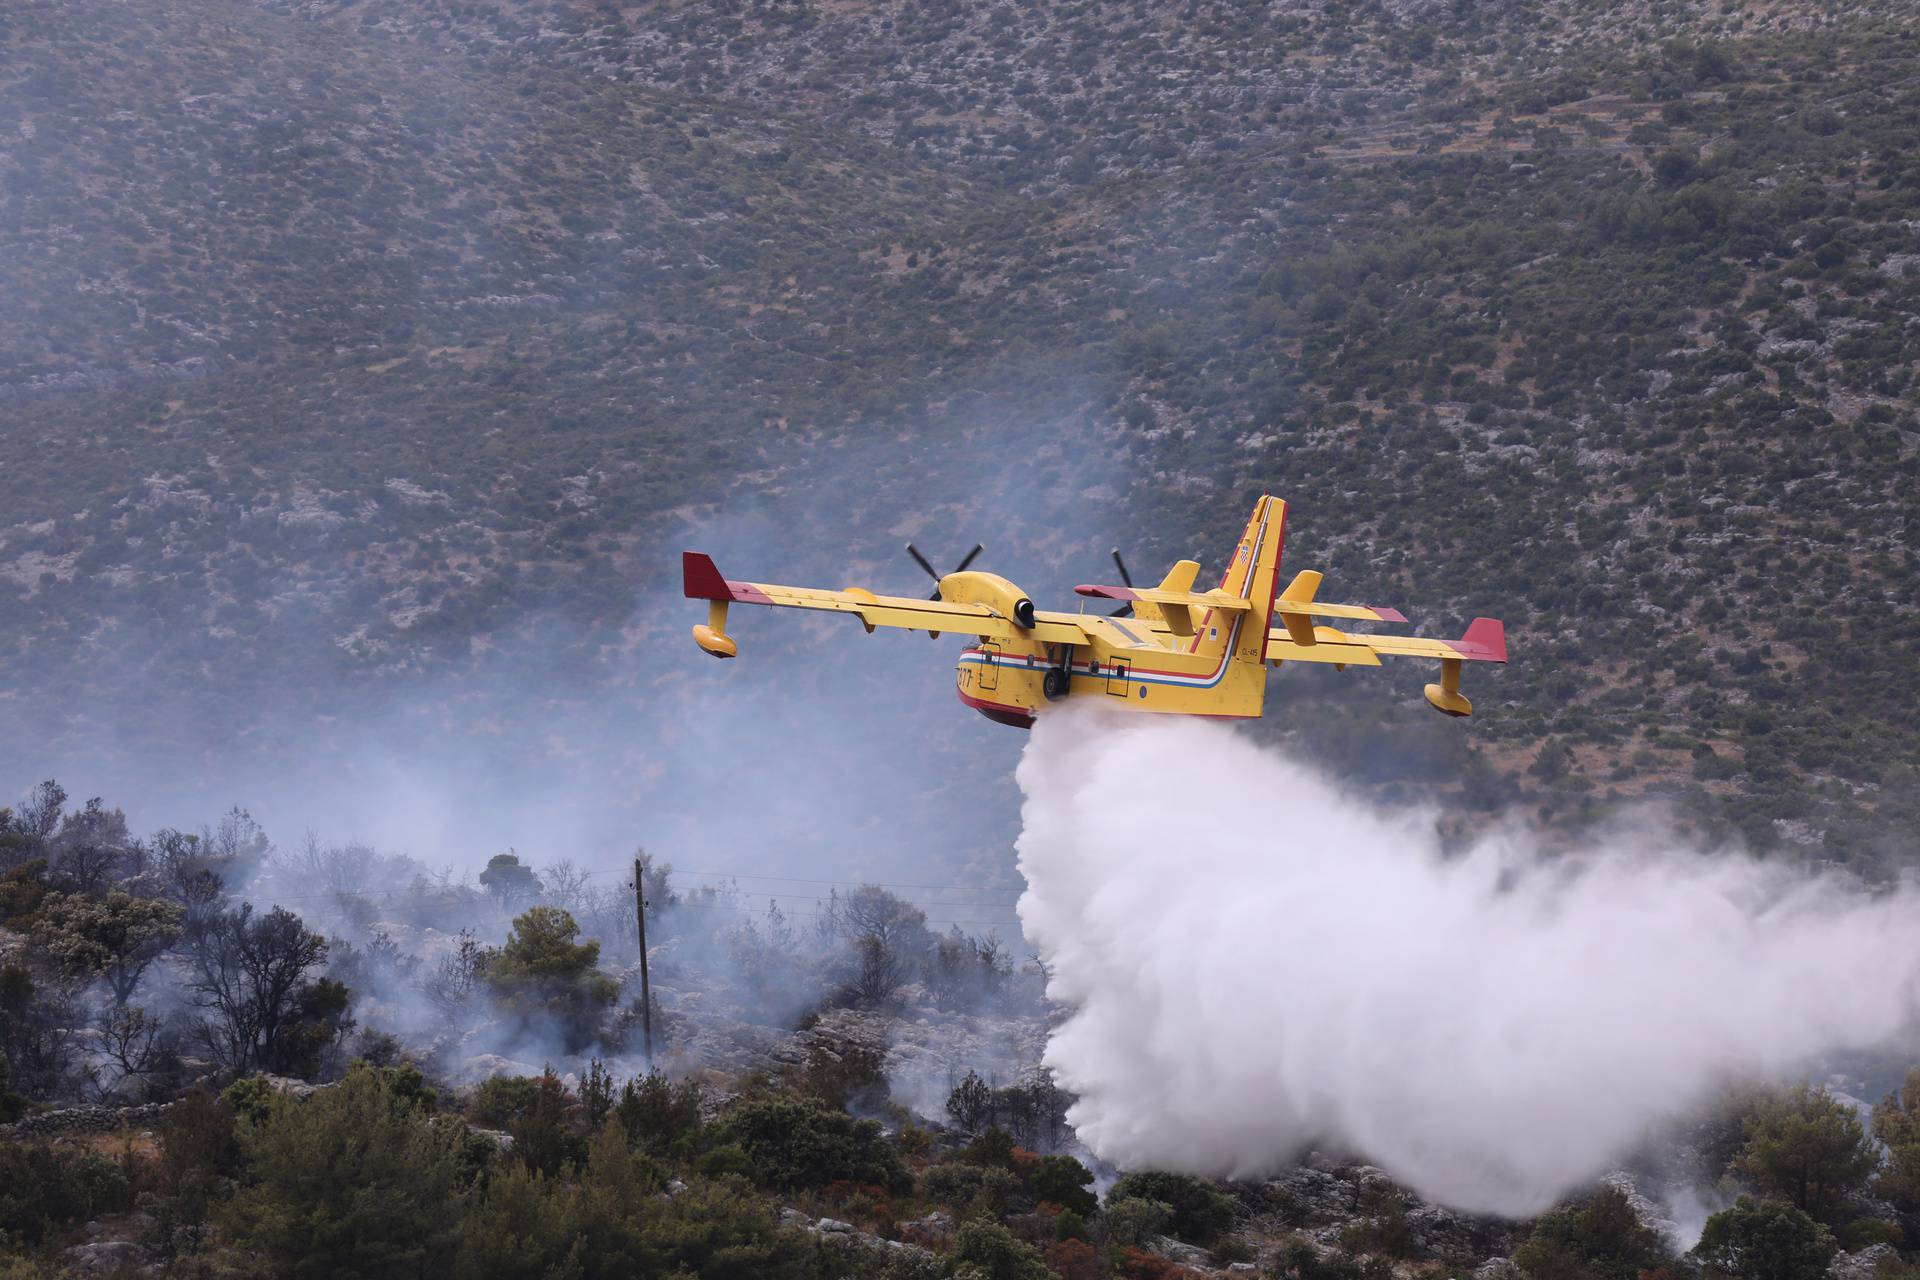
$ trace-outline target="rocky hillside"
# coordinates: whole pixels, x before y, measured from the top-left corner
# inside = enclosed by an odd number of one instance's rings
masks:
[[[10,6],[0,18],[0,523],[3,679],[28,745],[137,742],[202,752],[426,690],[455,731],[501,711],[491,691],[537,672],[652,726],[670,713],[627,673],[645,641],[681,628],[634,602],[667,587],[688,522],[769,509],[808,549],[766,559],[905,587],[904,536],[980,536],[1063,584],[1091,577],[1116,540],[1137,564],[1219,553],[1257,490],[1295,499],[1294,552],[1345,598],[1386,600],[1444,631],[1483,611],[1508,618],[1518,663],[1482,684],[1484,718],[1463,729],[1419,721],[1415,671],[1361,686],[1278,676],[1281,706],[1317,725],[1313,747],[1375,786],[1580,821],[1618,795],[1670,792],[1700,821],[1877,873],[1905,859],[1915,741],[1914,406],[1916,39],[1898,4],[1398,4],[506,3],[423,0],[191,0],[159,10],[83,0]]]

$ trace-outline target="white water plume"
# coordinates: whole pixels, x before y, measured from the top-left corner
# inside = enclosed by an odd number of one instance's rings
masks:
[[[1029,937],[1052,966],[1050,995],[1075,1011],[1052,1035],[1046,1059],[1081,1100],[1069,1117],[1092,1150],[1123,1165],[1249,1177],[1280,1167],[1313,1142],[1363,1153],[1428,1198],[1460,1208],[1516,1216],[1537,1212],[1605,1170],[1657,1124],[1696,1109],[1726,1080],[1794,1073],[1821,1052],[1886,1045],[1912,1033],[1920,1003],[1920,899],[1909,889],[1876,897],[1736,854],[1682,851],[1654,836],[1616,837],[1577,856],[1544,857],[1526,836],[1509,830],[1453,857],[1443,853],[1430,814],[1377,812],[1304,766],[1210,722],[1061,712],[1041,717],[1017,773],[1024,796],[1019,862],[1030,886],[1019,907]]]

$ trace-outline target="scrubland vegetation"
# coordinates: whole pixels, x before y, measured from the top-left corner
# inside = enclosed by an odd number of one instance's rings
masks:
[[[555,1276],[1136,1278],[1246,1273],[1314,1280],[1474,1274],[1528,1280],[1640,1277],[1819,1280],[1838,1256],[1849,1280],[1902,1280],[1920,1219],[1920,1067],[1866,1117],[1819,1086],[1734,1093],[1693,1129],[1659,1137],[1618,1176],[1529,1224],[1470,1218],[1423,1203],[1351,1152],[1235,1183],[1102,1165],[1076,1146],[1066,1093],[1028,1059],[1011,1071],[991,1042],[1043,1021],[1036,975],[991,938],[931,932],[920,909],[876,885],[832,896],[811,920],[721,914],[722,892],[677,887],[671,867],[642,862],[656,977],[655,1056],[640,1058],[629,883],[597,890],[566,862],[537,867],[503,853],[472,883],[362,848],[279,848],[240,810],[203,831],[133,838],[121,813],[96,800],[74,808],[51,782],[0,815],[0,1124],[0,1275],[159,1274],[194,1276]],[[930,1096],[900,1047],[931,1021],[975,1036],[939,1042],[946,1077]],[[1638,1188],[1666,1197],[1678,1188],[1715,1207],[1696,1243]],[[748,1056],[715,1055],[715,1040],[772,1033]],[[501,1052],[547,1055],[518,1065]]]
[[[104,715],[133,737],[202,751],[287,706],[345,718],[434,677],[453,708],[557,652],[580,697],[623,696],[621,665],[671,630],[631,607],[673,572],[659,540],[692,511],[794,483],[791,517],[853,564],[890,564],[931,479],[998,454],[1023,457],[1020,484],[1060,500],[1003,510],[990,486],[942,501],[1084,578],[1117,533],[1144,564],[1228,544],[1254,491],[1295,498],[1294,544],[1346,598],[1387,600],[1444,631],[1478,612],[1506,616],[1520,661],[1488,680],[1472,737],[1405,726],[1422,674],[1388,675],[1384,693],[1276,676],[1276,694],[1342,768],[1388,795],[1438,794],[1481,812],[1520,798],[1547,822],[1590,822],[1623,798],[1668,797],[1690,819],[1759,849],[1891,875],[1914,815],[1913,346],[1914,38],[1903,5],[1399,4],[1331,0],[1281,13],[1234,4],[803,5],[201,1],[160,10],[89,2],[5,14],[0,440],[7,677],[21,719],[81,742]]]

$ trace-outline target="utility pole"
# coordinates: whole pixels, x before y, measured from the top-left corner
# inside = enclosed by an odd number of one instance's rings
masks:
[[[644,873],[642,860],[636,856],[634,863],[634,883],[642,992],[644,1050],[651,1070],[652,1065],[651,1004],[645,922]]]

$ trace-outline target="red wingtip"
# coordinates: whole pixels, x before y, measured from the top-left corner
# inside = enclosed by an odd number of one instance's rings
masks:
[[[1131,589],[1126,587],[1092,584],[1079,584],[1074,589],[1075,593],[1085,597],[1121,600],[1138,600],[1138,595]]]
[[[1399,610],[1390,607],[1374,605],[1369,607],[1378,615],[1379,620],[1395,623],[1405,624],[1408,620]]]
[[[1508,660],[1503,623],[1499,619],[1480,617],[1474,619],[1467,629],[1460,642],[1461,648],[1473,651],[1471,655],[1482,660],[1504,663]]]
[[[687,550],[683,554],[683,569],[685,598],[724,601],[733,598],[730,589],[711,558],[705,554]]]

